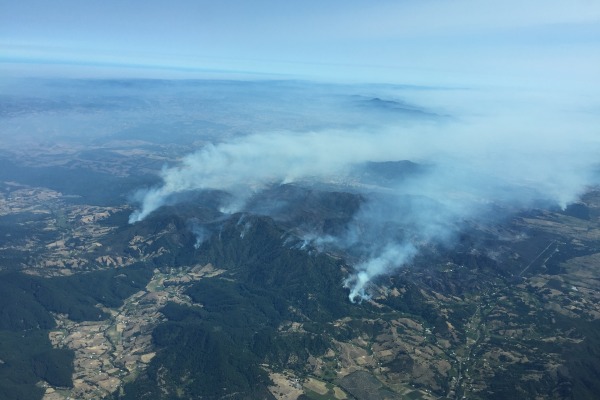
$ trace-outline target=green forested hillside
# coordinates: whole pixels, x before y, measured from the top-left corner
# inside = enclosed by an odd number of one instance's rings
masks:
[[[152,274],[152,269],[144,265],[138,265],[123,269],[114,269],[64,277],[44,278],[13,272],[0,274],[0,355],[0,398],[10,400],[26,400],[43,398],[44,389],[37,387],[36,383],[43,380],[54,386],[63,387],[72,387],[73,359],[73,350],[52,348],[47,332],[55,326],[51,312],[67,314],[71,320],[79,321],[103,319],[106,315],[94,305],[99,303],[111,307],[120,305],[122,300],[146,285]]]
[[[208,263],[227,268],[227,275],[221,278],[205,279],[190,286],[186,292],[201,308],[170,303],[162,311],[169,321],[155,328],[153,340],[159,350],[145,374],[124,388],[124,399],[149,398],[172,398],[176,393],[183,398],[199,398],[214,399],[226,396],[233,398],[273,398],[266,388],[269,382],[266,373],[260,364],[267,363],[273,367],[302,369],[311,354],[323,354],[330,345],[320,329],[311,330],[310,321],[321,321],[324,326],[343,314],[352,314],[343,289],[340,284],[343,278],[339,264],[328,256],[314,255],[283,245],[284,234],[270,218],[237,216],[227,221],[220,232],[202,245],[197,256],[200,263]],[[306,322],[307,329],[281,333],[280,326],[291,321]]]

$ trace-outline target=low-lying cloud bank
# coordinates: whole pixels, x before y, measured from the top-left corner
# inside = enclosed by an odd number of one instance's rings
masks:
[[[367,200],[344,236],[327,239],[339,247],[360,249],[362,260],[344,283],[349,289],[351,302],[368,298],[367,287],[371,280],[409,263],[417,252],[420,243],[449,240],[460,227],[461,220],[487,220],[492,205],[513,208],[542,204],[563,206],[576,200],[587,187],[596,183],[595,173],[598,161],[598,119],[587,105],[527,93],[519,97],[496,92],[464,91],[431,92],[412,93],[422,102],[431,102],[440,114],[451,116],[440,121],[422,120],[404,114],[406,124],[383,116],[379,123],[343,129],[324,128],[301,132],[287,131],[257,133],[206,146],[184,158],[179,165],[162,169],[163,185],[138,192],[140,207],[130,216],[129,223],[141,221],[179,193],[204,189],[218,189],[233,194],[233,202],[223,205],[223,211],[242,211],[246,202],[251,196],[272,185],[301,181],[352,185],[353,190],[362,190]],[[380,186],[356,185],[354,174],[359,166],[369,162],[382,162],[408,160],[427,166],[423,171]],[[348,108],[349,119],[356,120],[357,108]],[[402,234],[388,234],[389,226],[397,227]]]

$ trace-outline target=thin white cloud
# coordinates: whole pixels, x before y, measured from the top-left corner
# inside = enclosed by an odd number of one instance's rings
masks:
[[[413,1],[350,2],[325,4],[312,1],[288,4],[272,1],[246,2],[178,2],[167,7],[158,2],[150,2],[141,9],[130,4],[107,2],[100,4],[71,1],[56,3],[25,1],[7,5],[7,12],[0,15],[0,28],[6,45],[0,45],[5,57],[86,62],[158,65],[205,69],[209,68],[285,73],[295,76],[366,81],[451,83],[455,81],[480,83],[492,79],[505,83],[512,80],[541,86],[554,81],[582,83],[599,81],[593,67],[599,63],[600,3],[592,0],[504,2],[466,0],[450,1]],[[29,47],[13,48],[10,43],[27,43]]]

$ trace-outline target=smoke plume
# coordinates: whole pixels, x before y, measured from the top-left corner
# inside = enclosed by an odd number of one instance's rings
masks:
[[[189,227],[191,231],[194,235],[196,239],[194,245],[194,249],[199,249],[202,244],[210,237],[210,232],[206,228],[201,225],[199,221],[195,220],[191,220],[189,223]]]
[[[343,286],[350,289],[349,299],[354,303],[357,299],[364,300],[371,298],[366,291],[366,285],[375,277],[385,274],[394,269],[408,262],[416,253],[417,249],[410,242],[398,245],[388,245],[380,254],[369,260],[356,266],[355,273],[346,279]]]
[[[563,206],[576,200],[585,189],[596,181],[594,174],[598,151],[597,118],[584,107],[528,93],[510,96],[499,92],[458,91],[434,93],[413,92],[414,99],[431,105],[441,117],[434,121],[403,114],[403,124],[378,110],[360,109],[372,121],[374,115],[381,118],[380,122],[339,129],[328,127],[306,131],[278,131],[252,134],[205,146],[184,158],[180,164],[162,169],[162,185],[139,193],[140,206],[129,218],[130,223],[141,221],[176,195],[188,191],[208,189],[224,190],[232,194],[232,202],[222,205],[222,211],[241,211],[252,196],[273,185],[294,182],[315,182],[346,187],[350,190],[360,191],[366,200],[344,233],[334,237],[306,239],[355,252],[360,260],[344,284],[350,291],[349,297],[352,302],[368,298],[368,285],[373,279],[410,263],[423,242],[450,242],[465,220],[487,220],[493,206],[517,209],[534,205]],[[379,182],[363,182],[356,174],[368,162],[392,162],[408,160],[425,167],[421,172]],[[348,118],[355,121],[357,109],[348,109]]]

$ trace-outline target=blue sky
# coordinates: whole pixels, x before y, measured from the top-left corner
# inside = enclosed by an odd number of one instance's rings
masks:
[[[515,85],[568,86],[589,87],[600,82],[600,2],[593,0],[472,1],[468,0],[442,1],[306,1],[298,2],[259,0],[255,1],[226,0],[218,1],[162,1],[0,0],[0,71],[33,75],[56,74],[140,74],[158,77],[193,77],[209,71],[255,72],[269,75],[311,79],[430,84],[490,83]]]

